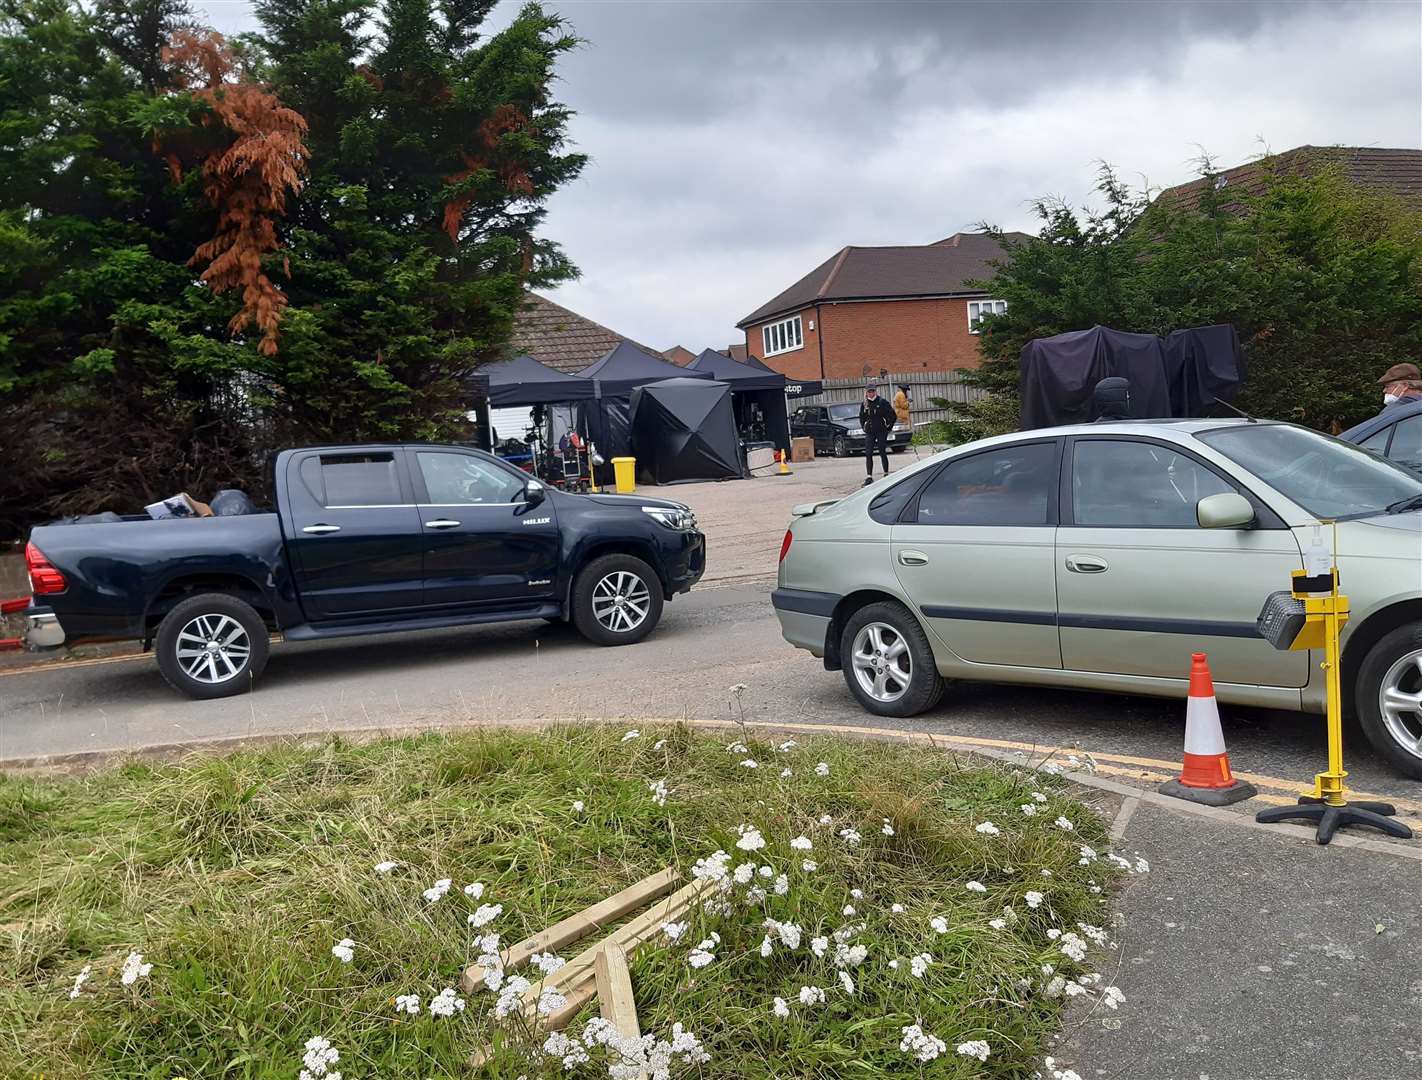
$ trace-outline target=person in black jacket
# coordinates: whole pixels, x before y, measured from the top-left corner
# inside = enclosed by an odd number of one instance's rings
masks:
[[[872,482],[873,456],[877,445],[884,475],[888,475],[887,439],[897,420],[897,416],[893,407],[889,402],[878,396],[875,384],[871,381],[865,389],[865,398],[859,413],[859,421],[866,437],[865,457],[866,461],[866,485]]]

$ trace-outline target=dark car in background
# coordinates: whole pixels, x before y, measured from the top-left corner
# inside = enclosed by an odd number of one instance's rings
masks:
[[[218,698],[250,689],[266,664],[271,633],[298,640],[533,619],[571,621],[586,638],[601,645],[631,644],[644,638],[658,623],[664,602],[692,587],[705,570],[705,540],[687,506],[659,498],[559,493],[487,453],[458,446],[417,444],[316,447],[282,451],[274,461],[274,510],[156,520],[146,517],[42,526],[33,530],[26,552],[33,596],[26,614],[27,636],[36,648],[95,638],[139,640],[152,649],[167,682],[191,698]]]
[[[860,402],[835,404],[803,406],[795,410],[790,419],[790,432],[792,437],[810,437],[814,439],[815,453],[830,453],[839,458],[866,451],[866,435],[859,421]],[[895,453],[902,453],[910,445],[912,434],[909,424],[897,423],[888,438],[889,448]]]
[[[1376,416],[1342,433],[1339,438],[1375,452],[1422,474],[1422,401],[1390,405]]]

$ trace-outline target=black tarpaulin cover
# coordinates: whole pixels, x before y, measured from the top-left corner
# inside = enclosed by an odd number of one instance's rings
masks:
[[[730,385],[719,381],[679,377],[641,386],[632,391],[630,409],[633,453],[637,458],[638,473],[658,484],[743,476]]]
[[[1130,381],[1130,418],[1141,419],[1200,415],[1216,396],[1227,401],[1242,378],[1237,339],[1231,326],[1199,327],[1172,333],[1173,346],[1157,335],[1128,333],[1096,325],[1088,330],[1070,332],[1031,341],[1022,350],[1019,362],[1020,417],[1022,430],[1092,421],[1091,392],[1102,378],[1123,377]]]
[[[592,380],[580,376],[563,373],[546,366],[532,357],[525,355],[482,366],[478,372],[488,377],[490,402],[494,407],[504,407],[578,401],[593,398],[595,389]]]
[[[761,390],[784,390],[787,381],[784,375],[762,367],[753,367],[747,363],[742,363],[712,349],[706,349],[687,365],[686,371],[703,372],[720,381],[728,383],[734,392]]]
[[[709,374],[687,371],[671,363],[653,356],[624,341],[579,373],[583,377],[597,380],[601,385],[601,395],[605,398],[629,395],[633,388],[651,382],[677,377],[712,378]]]

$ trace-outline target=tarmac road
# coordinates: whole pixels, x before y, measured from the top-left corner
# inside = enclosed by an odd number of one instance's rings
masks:
[[[0,673],[0,761],[240,737],[379,726],[481,722],[549,717],[730,720],[735,716],[730,685],[747,684],[742,702],[747,720],[887,727],[934,733],[954,742],[1015,750],[1041,746],[1074,748],[1094,755],[1104,776],[1152,786],[1178,764],[1183,742],[1184,702],[957,682],[933,712],[907,722],[874,718],[860,710],[837,673],[826,673],[816,659],[783,643],[770,606],[768,581],[696,590],[670,604],[659,629],[641,645],[615,650],[592,647],[569,628],[530,623],[274,646],[266,673],[253,694],[202,703],[179,698],[161,679],[150,656]],[[1232,765],[1239,774],[1257,774],[1264,798],[1286,802],[1326,764],[1323,719],[1307,715],[1247,709],[1225,709],[1225,727]],[[1422,817],[1422,783],[1397,776],[1351,728],[1345,735],[1351,787],[1395,799],[1408,817]]]

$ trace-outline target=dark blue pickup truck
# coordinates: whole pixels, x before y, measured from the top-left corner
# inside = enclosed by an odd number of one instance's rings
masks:
[[[27,636],[36,648],[87,639],[134,639],[154,649],[160,670],[173,687],[194,698],[218,698],[250,689],[266,663],[271,632],[299,640],[527,619],[568,620],[588,639],[604,646],[637,643],[657,625],[665,600],[694,586],[705,569],[705,541],[690,510],[679,503],[634,495],[574,495],[552,490],[489,454],[457,446],[413,444],[318,447],[284,451],[274,459],[275,512],[154,520],[142,518],[37,527],[27,549],[33,597],[26,614]]]

